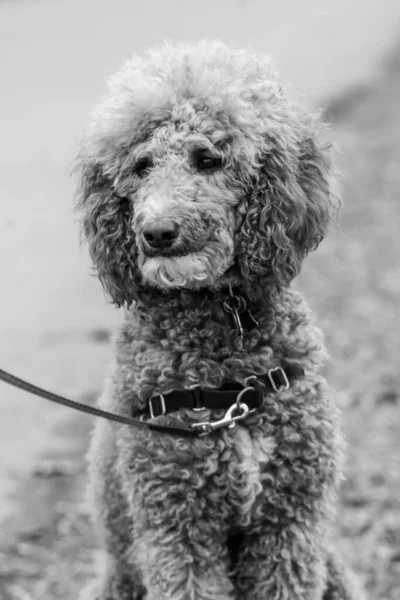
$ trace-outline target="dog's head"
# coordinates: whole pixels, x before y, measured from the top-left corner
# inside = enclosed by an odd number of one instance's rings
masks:
[[[285,98],[268,57],[259,57],[243,51],[234,52],[220,43],[202,43],[194,47],[168,45],[149,53],[143,58],[135,57],[111,80],[108,98],[93,112],[80,157],[79,168],[81,176],[78,205],[83,210],[83,229],[100,279],[116,304],[130,303],[146,287],[199,289],[222,287],[229,280],[241,285],[250,297],[260,297],[268,286],[286,286],[299,271],[304,256],[321,241],[338,207],[337,199],[330,189],[331,171],[330,144],[324,140],[325,126],[315,117],[294,109]]]

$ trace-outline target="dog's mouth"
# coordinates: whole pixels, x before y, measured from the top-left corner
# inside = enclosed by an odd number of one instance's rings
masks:
[[[142,254],[147,258],[155,258],[160,257],[169,258],[173,258],[186,256],[190,254],[199,250],[200,249],[195,248],[183,247],[168,247],[160,249],[154,249],[147,246],[143,247]]]
[[[196,288],[202,286],[210,277],[210,266],[209,262],[204,255],[198,252],[189,252],[183,255],[181,254],[172,255],[158,254],[154,256],[150,257],[143,255],[139,256],[139,266],[144,280],[153,285],[163,288],[192,287]]]

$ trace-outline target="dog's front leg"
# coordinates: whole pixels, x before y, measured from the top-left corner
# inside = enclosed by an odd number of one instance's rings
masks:
[[[235,580],[238,600],[322,600],[326,582],[326,573],[325,560],[316,534],[311,533],[309,529],[292,524],[275,531],[271,528],[249,530],[241,540],[240,547],[237,551],[238,557],[235,571],[236,575]]]
[[[310,392],[307,399],[315,414],[309,416],[300,403],[302,398],[298,402],[286,403],[282,411],[290,425],[276,419],[275,437],[276,446],[273,458],[262,470],[259,479],[261,488],[247,515],[249,524],[244,527],[242,540],[236,552],[236,584],[238,591],[238,600],[322,600],[327,578],[325,543],[325,531],[330,510],[337,469],[338,443],[334,428],[335,422],[330,427],[328,410],[324,410],[323,397],[316,403]]]
[[[213,535],[208,531],[200,531],[203,523],[190,525],[191,531],[179,531],[165,523],[160,525],[155,529],[147,529],[134,547],[135,561],[140,567],[147,592],[146,600],[233,600],[234,596],[232,583],[228,577],[228,562],[225,550],[214,537],[207,543],[200,539],[204,535]]]
[[[226,543],[229,515],[229,510],[226,503],[226,480],[220,476],[219,454],[216,440],[189,442],[177,440],[171,436],[159,436],[142,434],[130,439],[125,438],[120,462],[121,472],[124,482],[124,490],[133,524],[132,535],[133,542],[128,554],[133,563],[138,566],[147,592],[146,600],[234,600],[233,585],[229,578],[230,560]]]

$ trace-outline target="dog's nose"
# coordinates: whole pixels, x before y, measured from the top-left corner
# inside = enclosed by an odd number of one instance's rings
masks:
[[[155,224],[147,227],[143,232],[143,236],[148,245],[155,249],[160,249],[170,247],[173,243],[177,237],[178,233],[178,225],[171,223],[166,224]]]

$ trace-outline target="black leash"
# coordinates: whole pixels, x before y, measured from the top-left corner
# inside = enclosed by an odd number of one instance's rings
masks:
[[[89,405],[80,403],[48,391],[23,380],[1,369],[0,370],[0,380],[20,389],[64,406],[89,414],[109,420],[134,427],[145,428],[158,431],[189,436],[198,438],[199,432],[193,429],[182,426],[173,426],[157,424],[119,415],[93,407]]]
[[[266,393],[276,393],[289,389],[292,380],[304,375],[304,370],[298,367],[288,366],[284,369],[278,366],[270,369],[263,375],[251,375],[245,381],[245,387],[241,389],[228,389],[224,386],[217,390],[199,388],[173,391],[167,395],[159,394],[149,400],[150,415],[152,419],[185,408],[195,411],[216,408],[222,408],[226,410],[224,417],[215,421],[195,422],[189,427],[182,425],[171,425],[155,423],[151,421],[122,416],[89,405],[74,401],[41,388],[0,369],[0,380],[20,389],[51,401],[85,413],[104,418],[108,420],[131,426],[167,433],[193,437],[206,435],[224,427],[233,428],[236,422],[244,419],[248,414],[261,406],[263,401],[263,394],[257,385],[251,385],[251,380],[261,379]]]

